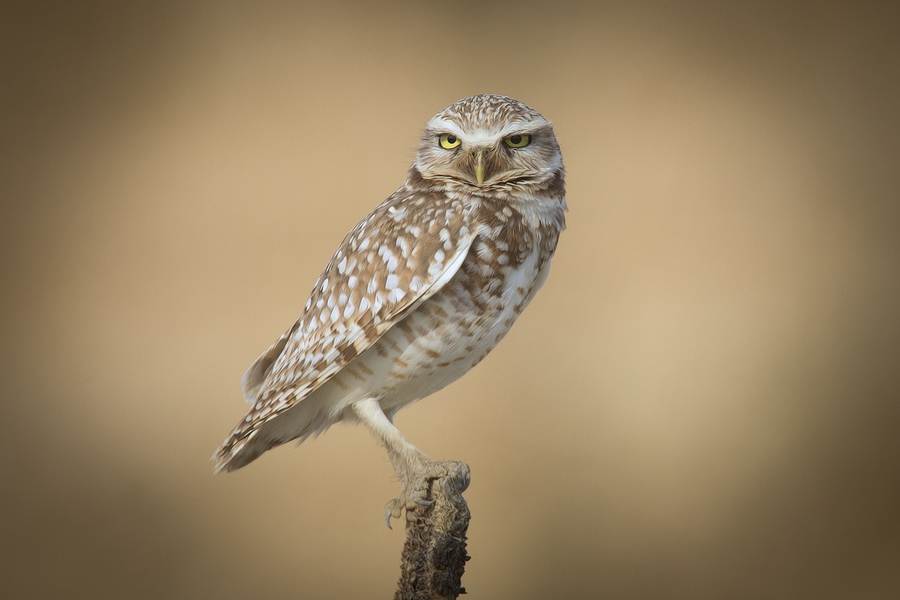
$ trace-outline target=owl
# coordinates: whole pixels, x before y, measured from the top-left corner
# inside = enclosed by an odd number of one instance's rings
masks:
[[[434,461],[411,444],[392,423],[396,411],[452,383],[481,361],[502,339],[547,278],[560,233],[565,227],[565,179],[561,153],[550,122],[524,103],[501,95],[476,95],[459,100],[437,114],[426,124],[416,156],[402,185],[348,233],[319,277],[296,323],[249,367],[242,379],[243,395],[252,408],[214,455],[217,472],[238,470],[270,449],[295,439],[301,442],[339,422],[363,422],[386,449],[400,481],[401,495],[387,504],[386,522],[418,504],[427,504],[429,481],[448,475],[454,463]]]

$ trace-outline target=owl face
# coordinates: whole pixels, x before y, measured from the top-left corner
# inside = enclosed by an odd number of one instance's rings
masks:
[[[550,122],[525,104],[505,96],[491,95],[477,95],[460,100],[434,116],[426,125],[414,165],[424,179],[463,185],[484,192],[500,189],[526,188],[546,182],[562,170],[561,154]]]

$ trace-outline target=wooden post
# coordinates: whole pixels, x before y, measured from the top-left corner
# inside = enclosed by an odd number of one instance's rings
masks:
[[[467,464],[454,461],[454,474],[432,481],[429,498],[435,502],[428,506],[416,506],[406,512],[406,540],[402,554],[401,574],[394,600],[454,600],[466,590],[460,585],[466,562],[470,557],[466,553],[466,533],[470,518],[470,512],[462,494],[469,485],[470,471]]]

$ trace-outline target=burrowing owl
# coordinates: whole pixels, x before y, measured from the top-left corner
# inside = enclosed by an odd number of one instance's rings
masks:
[[[397,517],[410,502],[426,502],[427,481],[446,474],[446,464],[432,461],[406,440],[393,424],[393,416],[401,408],[450,384],[478,363],[500,341],[546,279],[560,233],[565,227],[565,182],[561,154],[550,122],[521,102],[499,95],[476,95],[458,101],[434,116],[426,125],[417,155],[402,186],[363,220],[345,238],[318,279],[300,317],[284,335],[252,364],[243,377],[243,394],[253,408],[214,455],[217,472],[239,469],[273,447],[295,439],[302,441],[340,421],[364,422],[387,449],[402,486],[402,495],[388,505],[386,518]]]

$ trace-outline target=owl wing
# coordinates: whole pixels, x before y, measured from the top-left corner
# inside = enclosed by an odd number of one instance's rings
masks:
[[[251,365],[242,379],[244,397],[254,406],[214,456],[218,463],[217,470],[237,468],[250,461],[232,464],[232,459],[262,425],[291,408],[329,380],[349,362],[367,349],[418,305],[440,290],[458,271],[476,237],[470,211],[457,200],[425,192],[411,192],[402,188],[355,227],[345,238],[318,279],[301,316],[286,333]]]

